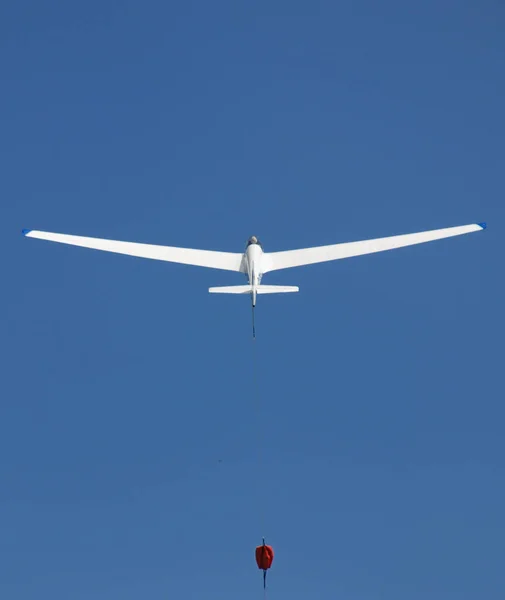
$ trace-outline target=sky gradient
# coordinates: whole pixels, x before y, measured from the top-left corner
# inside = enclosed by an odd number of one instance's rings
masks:
[[[0,6],[0,161],[2,287],[0,353],[0,597],[10,600],[261,599],[262,581],[253,553],[264,534],[276,553],[269,576],[269,600],[447,600],[504,599],[505,466],[503,369],[504,307],[503,250],[504,190],[505,4],[427,0],[419,6],[397,0],[319,1],[109,1],[80,3],[22,0]],[[300,293],[259,297],[257,309],[258,394],[253,387],[250,305],[246,297],[209,295],[207,287],[246,283],[242,275],[103,253],[23,238],[22,228],[194,248],[242,251],[249,236],[255,233],[269,251],[357,240],[486,221],[484,232],[400,250],[267,274],[263,283],[300,286]]]

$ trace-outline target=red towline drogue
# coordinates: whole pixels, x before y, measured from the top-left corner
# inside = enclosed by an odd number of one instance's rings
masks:
[[[274,556],[274,552],[272,547],[265,544],[265,540],[263,538],[263,545],[256,547],[256,553],[255,551],[257,565],[260,570],[263,570],[264,588],[266,588],[266,576],[267,570],[271,567],[273,560]]]

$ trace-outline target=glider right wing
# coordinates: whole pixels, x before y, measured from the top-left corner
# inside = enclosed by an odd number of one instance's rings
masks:
[[[241,265],[243,254],[226,252],[182,248],[112,240],[30,230],[22,231],[25,236],[82,247],[122,254],[138,257],[210,268],[234,271],[241,271]]]
[[[294,250],[266,253],[265,260],[264,272],[307,265],[379,252],[422,243],[482,230],[486,228],[486,223],[468,225],[428,231],[417,233],[400,235],[369,240],[345,243]]]

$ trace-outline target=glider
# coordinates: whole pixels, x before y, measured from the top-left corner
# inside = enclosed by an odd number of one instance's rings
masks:
[[[297,286],[263,285],[261,281],[264,274],[273,271],[374,253],[479,231],[486,228],[485,223],[467,225],[354,242],[350,242],[293,250],[273,252],[264,252],[261,242],[254,236],[249,239],[244,252],[240,253],[192,249],[112,240],[23,229],[23,234],[28,237],[110,252],[151,259],[217,269],[240,272],[246,275],[249,284],[209,288],[209,293],[250,294],[254,308],[258,294],[265,294],[300,291]]]

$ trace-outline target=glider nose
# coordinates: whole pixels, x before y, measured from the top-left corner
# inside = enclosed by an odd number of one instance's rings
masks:
[[[247,248],[249,248],[251,246],[255,246],[262,247],[262,245],[258,238],[257,237],[253,235],[248,240],[247,244]]]

